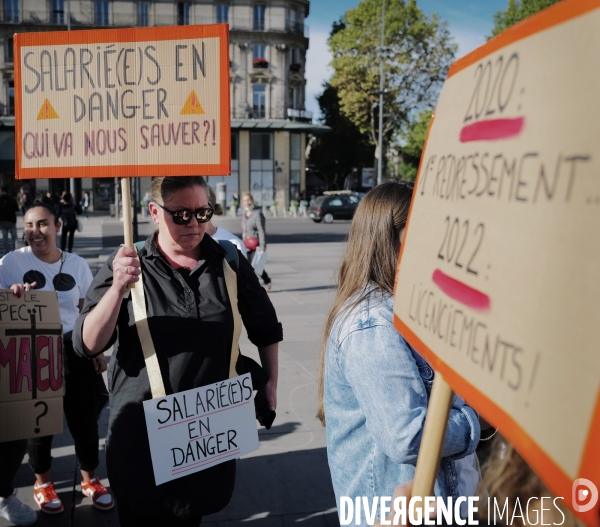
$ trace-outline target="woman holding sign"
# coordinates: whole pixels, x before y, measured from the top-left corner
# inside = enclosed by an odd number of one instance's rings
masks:
[[[328,458],[339,511],[341,497],[366,496],[371,504],[374,497],[392,496],[396,485],[413,479],[434,373],[425,360],[416,353],[393,326],[393,291],[396,267],[411,200],[413,186],[405,183],[387,182],[370,191],[359,205],[353,220],[346,249],[341,261],[337,294],[326,322],[319,385],[321,405],[318,416],[324,425],[326,417]],[[444,497],[475,494],[478,478],[477,472],[458,469],[455,461],[472,454],[479,443],[480,429],[477,413],[457,399],[450,415],[441,465],[435,486],[435,495]]]
[[[71,337],[73,328],[79,314],[88,287],[92,280],[92,275],[88,265],[81,257],[59,250],[56,243],[61,224],[57,212],[50,198],[44,197],[35,201],[25,213],[24,222],[24,234],[29,246],[7,254],[0,262],[0,288],[12,288],[17,297],[27,290],[33,289],[57,292],[63,331],[63,344],[66,357],[64,411],[70,431],[74,439],[75,450],[81,470],[82,494],[93,499],[93,505],[99,510],[110,510],[114,504],[112,497],[96,476],[95,471],[99,463],[99,441],[97,415],[106,402],[106,388],[100,374],[106,370],[106,358],[100,354],[92,364],[74,355]],[[65,508],[55,491],[50,472],[52,456],[51,452],[53,436],[29,439],[29,453],[30,463],[35,473],[34,498],[43,513],[52,515],[62,513]]]
[[[153,180],[150,212],[157,229],[139,250],[139,261],[134,248],[122,247],[111,256],[95,278],[88,292],[85,305],[74,331],[75,350],[81,355],[92,357],[115,345],[108,375],[111,412],[107,442],[107,467],[112,489],[116,496],[121,527],[139,526],[199,525],[203,516],[217,512],[227,505],[232,495],[235,477],[235,461],[229,460],[198,472],[191,470],[183,477],[156,486],[143,404],[152,398],[149,374],[155,383],[158,376],[167,395],[227,380],[230,376],[230,362],[233,347],[234,309],[238,309],[251,341],[258,347],[263,366],[270,377],[265,388],[267,403],[274,412],[276,404],[278,342],[282,340],[282,329],[269,298],[246,259],[236,252],[237,257],[230,261],[227,250],[205,233],[214,209],[208,198],[207,184],[202,177],[160,177]],[[135,282],[143,288],[149,331],[147,340],[145,328],[137,332],[132,297],[139,298],[137,291],[130,292],[129,285]],[[237,301],[228,297],[224,260],[231,266],[237,281]],[[153,346],[156,352],[146,364],[143,352]]]

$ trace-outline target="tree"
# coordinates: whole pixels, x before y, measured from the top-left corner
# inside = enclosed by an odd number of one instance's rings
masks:
[[[385,74],[383,128],[384,142],[389,142],[395,133],[407,126],[414,111],[421,108],[433,106],[457,48],[452,42],[446,23],[439,21],[437,14],[429,18],[419,10],[415,0],[386,0],[385,31],[385,48],[380,50],[382,0],[362,0],[357,8],[347,11],[342,20],[342,27],[338,26],[328,42],[333,55],[332,66],[334,70],[331,85],[338,90],[341,111],[361,132],[369,135],[372,144],[378,147],[379,89],[380,78],[379,67],[383,55]]]
[[[371,166],[374,152],[374,148],[369,142],[369,137],[360,132],[350,120],[340,112],[340,101],[336,89],[326,82],[323,93],[317,98],[323,116],[322,123],[332,128],[332,132],[317,136],[311,146],[308,162],[318,170],[330,189],[334,188],[339,189],[343,188],[345,178],[351,173],[353,168],[360,169],[365,166]]]
[[[403,160],[399,167],[398,171],[402,179],[411,180],[415,179],[417,173],[426,136],[433,110],[427,109],[416,115],[411,125],[406,130],[401,132],[400,135],[405,144],[401,149]]]
[[[495,25],[492,31],[492,35],[494,36],[518,22],[557,2],[558,0],[508,0],[508,9],[495,13],[494,17]]]

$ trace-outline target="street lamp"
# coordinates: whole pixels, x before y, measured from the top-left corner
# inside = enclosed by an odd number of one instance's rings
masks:
[[[67,31],[71,31],[70,7],[70,0],[67,0]],[[75,178],[70,178],[70,192],[75,203],[76,198],[75,197]]]
[[[385,0],[382,0],[382,10],[381,33],[380,65],[380,79],[379,102],[379,131],[378,135],[379,151],[379,155],[377,171],[377,185],[381,184],[383,181],[382,169],[383,161],[383,104],[384,84],[385,80],[384,73],[384,58],[383,54],[384,46],[385,16]]]

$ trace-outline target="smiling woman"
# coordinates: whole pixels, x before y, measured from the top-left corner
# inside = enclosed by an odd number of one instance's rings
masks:
[[[81,469],[83,494],[91,498],[95,507],[104,510],[112,509],[114,503],[111,496],[95,476],[95,470],[99,463],[98,450],[99,440],[96,416],[106,401],[106,388],[101,373],[106,370],[106,359],[101,354],[92,363],[74,355],[71,335],[87,290],[92,280],[92,274],[87,264],[81,257],[58,250],[56,241],[61,224],[53,204],[47,197],[35,201],[24,217],[24,235],[29,246],[7,254],[0,262],[0,288],[10,288],[18,297],[26,290],[34,289],[57,292],[63,332],[63,346],[66,362],[64,409],[68,425],[74,440],[76,453]],[[54,489],[50,474],[52,435],[29,440],[29,457],[36,476],[34,491],[35,500],[43,513],[56,514],[63,512],[64,508]]]
[[[75,349],[80,355],[92,357],[114,345],[113,356],[108,374],[111,396],[111,411],[107,449],[107,466],[112,488],[118,499],[119,518],[121,527],[142,525],[167,527],[200,525],[201,517],[221,510],[230,501],[235,481],[235,461],[227,461],[202,471],[155,486],[143,402],[152,398],[148,374],[128,291],[129,284],[137,282],[136,288],[143,287],[148,324],[166,394],[177,393],[228,379],[231,372],[244,373],[241,359],[230,365],[234,328],[233,309],[238,309],[250,340],[258,347],[261,361],[269,379],[264,389],[270,409],[275,411],[276,403],[278,341],[282,341],[282,329],[268,296],[245,257],[229,262],[226,247],[205,234],[214,209],[209,201],[206,182],[201,176],[154,178],[149,208],[152,220],[157,228],[137,255],[135,248],[123,247],[110,257],[92,283],[74,333]],[[237,280],[237,299],[228,297],[224,274],[233,272]]]

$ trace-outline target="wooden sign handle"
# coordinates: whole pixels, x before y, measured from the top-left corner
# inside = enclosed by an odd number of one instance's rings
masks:
[[[122,202],[124,237],[124,246],[130,247],[134,246],[133,236],[132,215],[130,183],[129,178],[122,177],[121,180]],[[135,283],[129,283],[129,289],[135,288]]]
[[[412,493],[413,497],[420,497],[433,496],[434,487],[437,475],[449,417],[453,395],[451,388],[439,372],[436,372],[426,416],[421,444],[418,457]]]
[[[123,216],[124,238],[124,245],[128,247],[133,247],[132,215],[131,208],[131,203],[130,182],[129,178],[121,177],[122,203]]]

